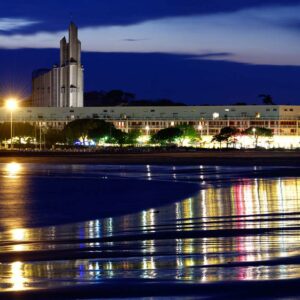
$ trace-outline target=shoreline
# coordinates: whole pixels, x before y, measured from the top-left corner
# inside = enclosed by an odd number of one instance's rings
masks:
[[[151,152],[131,152],[127,151],[119,152],[96,152],[44,151],[4,151],[0,152],[0,163],[5,163],[13,161],[21,163],[35,163],[58,164],[83,164],[142,165],[148,164],[153,165],[218,165],[223,166],[227,165],[234,166],[300,166],[300,151],[257,151],[253,150],[243,151],[228,151],[213,150],[209,151],[199,151],[191,152],[187,151]]]

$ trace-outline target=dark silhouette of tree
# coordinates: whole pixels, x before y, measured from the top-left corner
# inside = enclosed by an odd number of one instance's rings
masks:
[[[127,92],[120,90],[112,90],[108,92],[102,91],[96,91],[86,92],[84,95],[84,105],[89,107],[94,106],[94,107],[101,106],[182,106],[187,105],[179,102],[175,102],[169,99],[148,100],[146,99],[137,99],[134,93]]]
[[[106,137],[108,139],[113,136],[112,135],[114,131],[116,129],[112,123],[109,123],[103,120],[94,120],[93,124],[94,124],[92,128],[88,129],[88,138],[92,139],[97,142],[98,141]]]
[[[49,128],[46,132],[45,135],[45,143],[47,147],[51,147],[51,146],[56,144],[59,143],[64,143],[66,142],[66,138],[65,131],[56,129]]]
[[[64,129],[64,133],[66,137],[66,139],[69,144],[73,144],[80,139],[82,139],[84,143],[90,139],[95,141],[95,143],[98,143],[100,139],[104,139],[105,138],[108,143],[123,145],[126,141],[126,133],[120,130],[115,128],[115,126],[111,123],[107,122],[103,120],[95,119],[78,119],[67,124]]]
[[[1,124],[0,125],[0,139],[1,141],[5,140],[10,139],[11,135],[10,123],[6,122]]]
[[[132,101],[128,104],[131,106],[185,106],[186,104],[178,102],[175,102],[171,100],[167,99],[160,99],[158,100],[138,100]]]
[[[259,138],[262,137],[271,137],[273,136],[273,132],[272,129],[267,128],[263,127],[248,127],[243,133],[243,134],[251,136],[253,136],[255,140],[255,147],[257,147]]]
[[[109,137],[108,142],[112,144],[119,144],[117,145],[122,146],[126,143],[127,139],[127,133],[126,133],[121,130],[114,128],[111,133]]]
[[[20,145],[21,143],[22,138],[27,138],[27,143],[31,143],[35,135],[35,130],[34,126],[29,123],[21,122],[14,122],[13,127],[13,138],[18,138],[19,142]],[[11,138],[11,126],[10,122],[7,122],[0,124],[0,139],[1,141],[6,140]]]
[[[33,138],[35,135],[35,130],[34,126],[28,123],[24,123],[18,122],[13,124],[13,132],[15,137],[18,137],[19,141],[20,145],[21,143],[21,139],[26,137],[28,138]],[[30,143],[31,139],[29,139],[28,143],[29,141]]]
[[[104,123],[106,126],[106,122],[101,120],[91,119],[78,119],[67,124],[64,129],[64,132],[66,136],[67,141],[69,144],[73,144],[81,138],[82,138],[85,143],[92,135],[93,138],[97,137],[96,136],[96,132],[92,130],[96,130],[100,128]],[[97,133],[98,137],[100,133]]]
[[[182,137],[183,133],[183,132],[180,128],[176,127],[171,127],[160,130],[151,137],[151,143],[155,144],[166,145],[171,144],[175,142],[175,139]]]
[[[265,94],[261,94],[260,93],[259,98],[261,98],[264,105],[275,105],[275,104],[271,95]]]
[[[135,96],[134,94],[129,92],[125,92],[121,90],[112,90],[108,92],[100,91],[96,91],[86,92],[84,95],[84,105],[87,106],[120,106],[129,105],[130,102],[135,100]]]
[[[141,134],[141,131],[139,130],[134,130],[130,131],[127,135],[126,139],[126,143],[130,145],[136,145],[138,143],[138,139]]]
[[[236,136],[241,133],[240,132],[239,129],[235,127],[223,127],[218,134],[213,137],[212,141],[215,141],[220,143],[220,148],[223,141],[227,143],[227,149],[230,143],[235,143]]]

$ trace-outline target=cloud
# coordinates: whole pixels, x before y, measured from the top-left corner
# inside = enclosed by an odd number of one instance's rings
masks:
[[[146,40],[148,39],[136,38],[127,38],[123,39],[123,41],[130,42],[137,42]]]
[[[80,37],[84,51],[103,52],[158,53],[181,54],[189,55],[197,59],[224,60],[253,64],[280,65],[300,65],[300,38],[297,26],[300,22],[300,5],[292,6],[278,6],[260,7],[227,13],[220,13],[179,17],[164,18],[127,26],[104,26],[80,28]],[[0,35],[0,48],[58,48],[60,39],[66,32],[51,33],[47,32],[39,32],[34,34],[17,34],[8,36]],[[143,35],[143,39],[137,38]]]
[[[10,31],[33,25],[39,23],[38,21],[34,21],[26,19],[19,18],[0,18],[0,31]]]
[[[225,58],[235,55],[232,53],[224,52],[221,52],[217,53],[204,53],[200,55],[189,57],[189,59],[201,59],[212,58],[227,59]]]

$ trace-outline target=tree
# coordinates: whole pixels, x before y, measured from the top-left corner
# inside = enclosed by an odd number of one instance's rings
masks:
[[[222,142],[226,142],[228,149],[229,144],[235,142],[235,138],[240,132],[238,128],[229,126],[221,129],[219,133],[213,137],[212,141],[215,141],[220,143],[220,147],[221,149],[221,144]]]
[[[28,142],[26,143],[30,142],[31,138],[33,138],[35,135],[35,130],[34,126],[28,123],[23,123],[17,122],[19,123],[14,123],[13,130],[15,138],[16,137],[18,137],[20,145],[21,143],[21,139],[26,137],[30,139],[26,141]]]
[[[114,129],[115,130],[116,130],[115,126],[111,123],[109,123],[103,120],[94,120],[94,126],[88,130],[88,138],[89,138],[97,142],[101,139],[106,138],[108,139],[112,137]]]
[[[171,127],[160,130],[151,137],[151,143],[163,145],[174,143],[176,139],[182,137],[183,133],[183,132],[180,128],[176,127]]]
[[[0,139],[1,141],[5,140],[10,139],[11,135],[10,130],[10,123],[6,122],[5,123],[1,123],[0,126]]]
[[[31,139],[35,136],[35,130],[34,126],[29,123],[19,122],[14,122],[13,127],[13,137],[17,137],[19,140],[19,144],[21,144],[21,143],[22,138],[27,138],[27,143],[29,143]],[[11,138],[11,124],[10,122],[7,122],[0,124],[0,139],[1,141],[6,140]]]
[[[111,123],[107,122],[103,120],[95,119],[80,119],[71,122],[67,124],[64,130],[65,135],[68,142],[72,144],[78,140],[82,139],[84,144],[89,140],[93,140],[97,145],[101,139],[105,139],[105,142],[112,143],[116,143],[122,146],[126,141],[126,133],[120,130],[115,128],[115,126]]]
[[[125,92],[121,90],[112,90],[108,92],[100,91],[96,91],[86,92],[84,95],[84,102],[85,106],[113,106],[124,105],[128,105],[130,102],[135,100],[135,94],[129,92]]]
[[[255,147],[257,147],[258,143],[259,137],[271,137],[273,136],[273,132],[272,129],[267,128],[263,127],[249,127],[242,133],[246,135],[253,136],[255,140]]]
[[[64,129],[64,132],[68,143],[72,144],[82,138],[84,145],[88,139],[93,139],[98,140],[107,134],[110,134],[111,128],[115,128],[112,124],[108,123],[103,120],[91,119],[78,119],[67,124]]]
[[[260,94],[259,97],[260,98],[262,99],[263,104],[268,105],[275,105],[275,104],[271,95],[265,94]]]
[[[133,130],[129,132],[126,137],[126,143],[130,145],[136,145],[138,143],[138,139],[141,135],[141,131],[139,130]]]
[[[82,138],[84,143],[88,138],[89,131],[94,128],[96,127],[95,123],[93,119],[78,119],[67,124],[64,129],[64,133],[69,144],[73,144],[81,138]]]
[[[64,130],[52,129],[51,128],[47,130],[45,134],[45,142],[48,147],[50,146],[50,147],[58,143],[64,143],[66,142],[66,138]]]
[[[144,99],[140,99],[142,100],[132,100],[129,102],[129,106],[186,106],[186,104],[179,102],[175,102],[169,99],[150,100]]]
[[[127,133],[126,133],[121,130],[115,128],[113,129],[108,141],[113,144],[115,143],[119,145],[119,146],[123,146],[126,142],[127,138]]]
[[[191,125],[181,125],[177,127],[182,131],[182,135],[179,138],[181,144],[183,145],[184,140],[187,139],[190,141],[188,142],[198,142],[202,139],[201,138],[198,131]]]

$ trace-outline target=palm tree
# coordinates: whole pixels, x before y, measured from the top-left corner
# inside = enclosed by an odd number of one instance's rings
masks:
[[[265,94],[260,94],[258,97],[262,99],[263,104],[268,105],[275,105],[275,104],[271,95]]]

